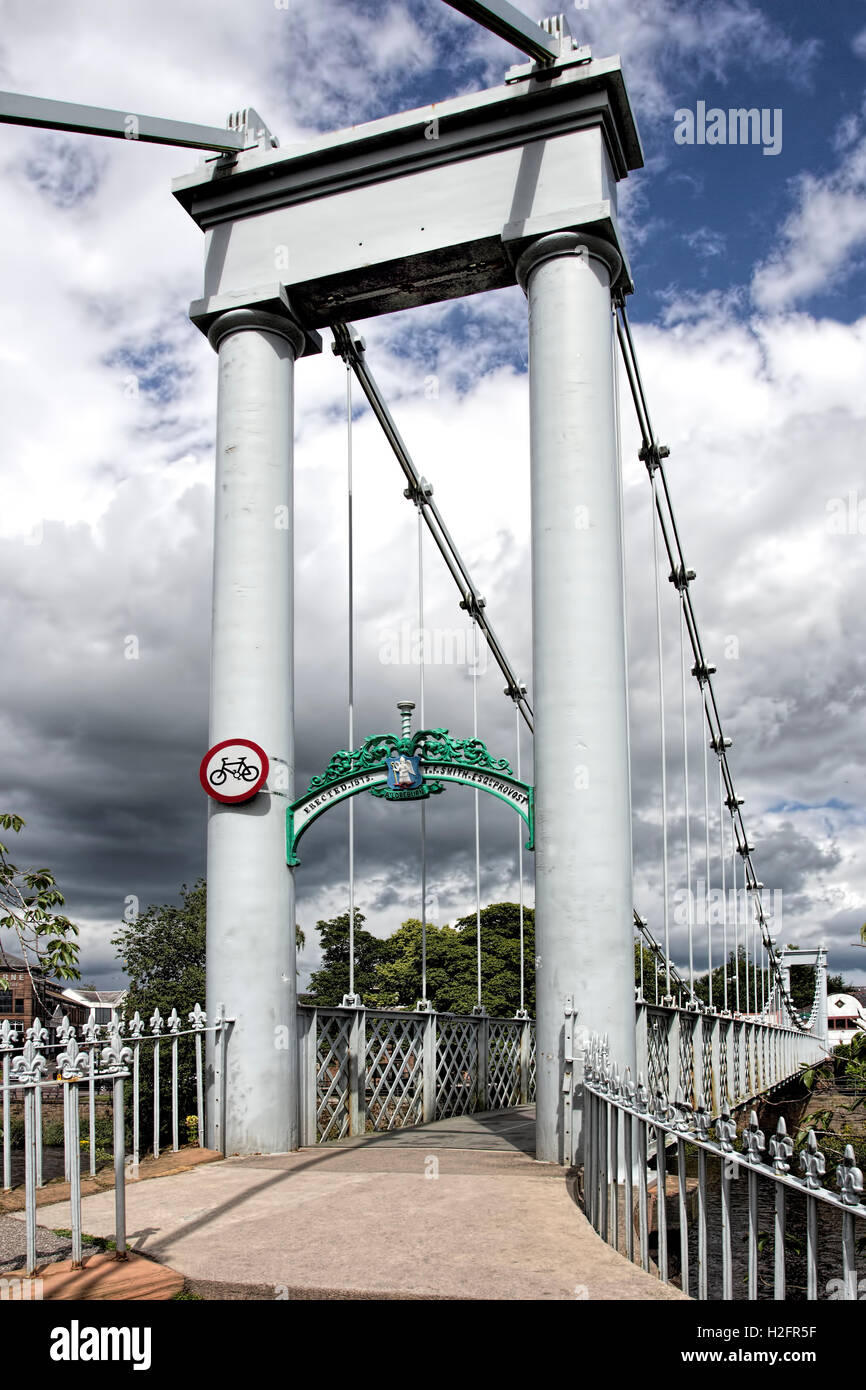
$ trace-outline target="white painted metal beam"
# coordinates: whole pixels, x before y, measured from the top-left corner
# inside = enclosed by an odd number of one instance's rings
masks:
[[[467,17],[474,20],[522,51],[541,62],[553,62],[560,56],[560,43],[539,25],[506,0],[486,0],[485,4],[476,0],[445,0],[451,7]]]
[[[5,92],[0,92],[0,123],[99,135],[151,143],[228,152],[237,152],[255,143],[255,138],[244,128],[227,130],[139,114]]]

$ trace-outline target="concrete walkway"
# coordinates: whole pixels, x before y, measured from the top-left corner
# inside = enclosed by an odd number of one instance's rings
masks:
[[[567,1300],[679,1299],[682,1295],[622,1259],[595,1234],[569,1195],[563,1169],[533,1160],[534,1120],[531,1106],[508,1112],[494,1112],[272,1156],[234,1157],[161,1179],[130,1185],[127,1190],[128,1243],[186,1276],[187,1287],[207,1297],[276,1298]],[[113,1229],[113,1193],[83,1199],[83,1229],[91,1235],[109,1235]],[[67,1203],[40,1209],[40,1225],[69,1227]]]

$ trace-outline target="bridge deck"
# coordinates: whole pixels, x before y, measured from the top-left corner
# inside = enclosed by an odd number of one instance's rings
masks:
[[[675,1299],[683,1296],[623,1260],[595,1234],[569,1196],[562,1168],[535,1163],[533,1109],[527,1106],[514,1111],[490,1112],[273,1156],[231,1157],[181,1174],[127,1186],[129,1244],[183,1273],[205,1297],[492,1299]],[[113,1228],[113,1193],[83,1199],[83,1229],[92,1235],[109,1234]],[[38,1211],[41,1226],[69,1227],[68,1204],[57,1204]]]

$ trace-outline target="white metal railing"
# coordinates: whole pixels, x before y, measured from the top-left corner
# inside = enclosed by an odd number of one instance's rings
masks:
[[[164,1019],[157,1008],[146,1024],[138,1015],[106,1025],[96,1025],[94,1011],[79,1032],[67,1020],[51,1033],[36,1019],[22,1044],[18,1030],[7,1020],[0,1024],[0,1090],[2,1094],[3,1190],[12,1190],[12,1109],[23,1103],[26,1252],[26,1277],[36,1270],[36,1191],[44,1185],[43,1104],[62,1097],[63,1165],[70,1192],[73,1265],[81,1263],[81,1148],[87,1144],[91,1177],[96,1175],[99,1147],[98,1102],[110,1091],[110,1121],[115,1193],[115,1239],[118,1259],[125,1258],[125,1181],[137,1177],[142,1143],[142,1089],[148,1076],[152,1093],[152,1154],[159,1157],[164,1118],[170,1119],[171,1149],[180,1148],[180,1116],[179,1051],[185,1039],[192,1039],[191,1061],[195,1074],[196,1107],[195,1144],[201,1148],[205,1141],[203,1036],[215,1033],[214,1066],[217,1083],[225,1072],[225,1052],[229,1023],[221,1008],[212,1026],[198,1004],[188,1016],[189,1028],[184,1028],[175,1009]],[[131,1151],[127,1154],[126,1101],[131,1100]],[[88,1139],[81,1139],[81,1112],[86,1106]],[[162,1091],[167,1081],[171,1099],[163,1117]],[[160,1070],[166,1061],[168,1076]],[[124,1089],[131,1080],[131,1094]]]
[[[527,1018],[494,1018],[484,1014],[461,1016],[429,1012],[302,1006],[298,1009],[301,1089],[301,1141],[303,1145],[430,1122],[441,1118],[528,1103],[535,1098],[534,1023]]]
[[[622,1078],[607,1056],[605,1044],[595,1036],[586,1053],[584,1079],[583,1201],[587,1216],[600,1236],[648,1272],[654,1259],[662,1282],[678,1278],[682,1291],[699,1300],[737,1297],[782,1299],[801,1290],[809,1301],[822,1297],[852,1301],[866,1294],[866,1263],[861,1254],[866,1234],[863,1176],[849,1144],[835,1172],[835,1191],[824,1185],[827,1163],[812,1129],[798,1157],[799,1177],[791,1172],[795,1146],[781,1118],[768,1144],[753,1110],[738,1142],[737,1125],[726,1104],[715,1121],[706,1107],[678,1097],[673,1105],[661,1090],[651,1099],[642,1081],[635,1087],[627,1071]],[[674,1250],[669,1224],[678,1229],[678,1250]],[[657,1244],[651,1249],[651,1223],[655,1225]]]
[[[758,1019],[749,1019],[714,1011],[660,1006],[637,1002],[636,1009],[637,1074],[645,1080],[650,1095],[676,1096],[681,1091],[683,1099],[696,1108],[703,1103],[710,1114],[719,1115],[724,1104],[735,1110],[796,1076],[804,1065],[812,1065],[827,1056],[827,1044],[811,1034]]]

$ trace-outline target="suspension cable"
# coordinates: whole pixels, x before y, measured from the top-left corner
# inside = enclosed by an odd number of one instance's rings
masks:
[[[671,997],[671,972],[670,949],[667,804],[666,746],[664,688],[664,671],[661,600],[658,555],[658,533],[655,482],[653,473],[651,480],[653,503],[652,515],[653,557],[656,603],[657,656],[659,687],[662,828],[663,846],[663,919],[666,978],[666,996]]]
[[[704,910],[707,934],[708,986],[708,1007],[713,1008],[713,963],[711,909],[711,885],[710,835],[708,763],[708,745],[705,736],[702,740],[705,829],[705,865]],[[706,698],[703,681],[699,681],[699,688],[702,716],[701,729],[706,716]]]
[[[426,645],[424,591],[423,540],[422,507],[418,505],[417,513],[418,585],[419,637],[419,703],[420,729],[426,729],[425,704],[425,675]],[[426,801],[422,799],[420,807],[421,863],[421,916],[422,942],[421,999],[427,1008],[427,852],[426,829]]]
[[[691,995],[694,999],[694,961],[691,854],[689,782],[688,734],[686,683],[685,630],[684,603],[681,602],[680,639],[681,692],[682,714],[684,789],[685,846],[686,876],[686,897],[689,961],[689,979]]]
[[[474,794],[475,853],[476,907],[477,1007],[482,1007],[481,943],[481,894],[480,871],[480,821],[479,792],[476,786]],[[473,613],[472,622],[473,648],[473,739],[478,740],[478,673],[479,656],[477,619]]]
[[[524,937],[524,919],[523,826],[519,816],[517,822],[518,855],[519,903],[519,956],[520,978],[520,1015],[525,1017],[525,960]],[[515,703],[516,765],[517,780],[521,782],[521,728],[520,711]]]
[[[353,437],[352,376],[347,367],[346,378],[347,430],[347,489],[348,513],[348,748],[354,749],[354,532],[353,509]],[[354,798],[350,797],[348,809],[349,819],[348,844],[349,868],[349,996],[354,1000],[355,992],[355,952],[354,937],[355,933],[354,828]]]
[[[419,473],[399,432],[366,361],[364,341],[350,324],[332,324],[334,348],[355,374],[407,480],[405,494],[409,499],[420,503],[424,520],[461,595],[461,606],[475,617],[493,657],[506,679],[508,695],[515,701],[528,728],[533,731],[533,712],[526,693],[504,651],[484,610],[485,602],[457,548],[433,499],[433,488]]]
[[[619,295],[616,301],[616,323],[617,335],[642,438],[640,456],[653,480],[657,472],[661,480],[661,489],[654,489],[654,503],[660,522],[662,536],[671,566],[671,578],[684,592],[683,607],[687,631],[695,658],[695,673],[706,674],[707,717],[712,739],[711,745],[719,754],[721,772],[734,825],[733,830],[744,861],[744,874],[748,888],[755,893],[757,918],[783,1004],[794,1026],[804,1029],[789,992],[785,987],[776,953],[772,951],[769,930],[751,857],[753,847],[749,844],[741,809],[742,802],[735,794],[733,781],[726,753],[731,741],[725,738],[711,675],[716,669],[708,666],[705,660],[689,585],[696,575],[686,565],[663,462],[670,452],[667,447],[659,445],[654,435],[623,296]]]

